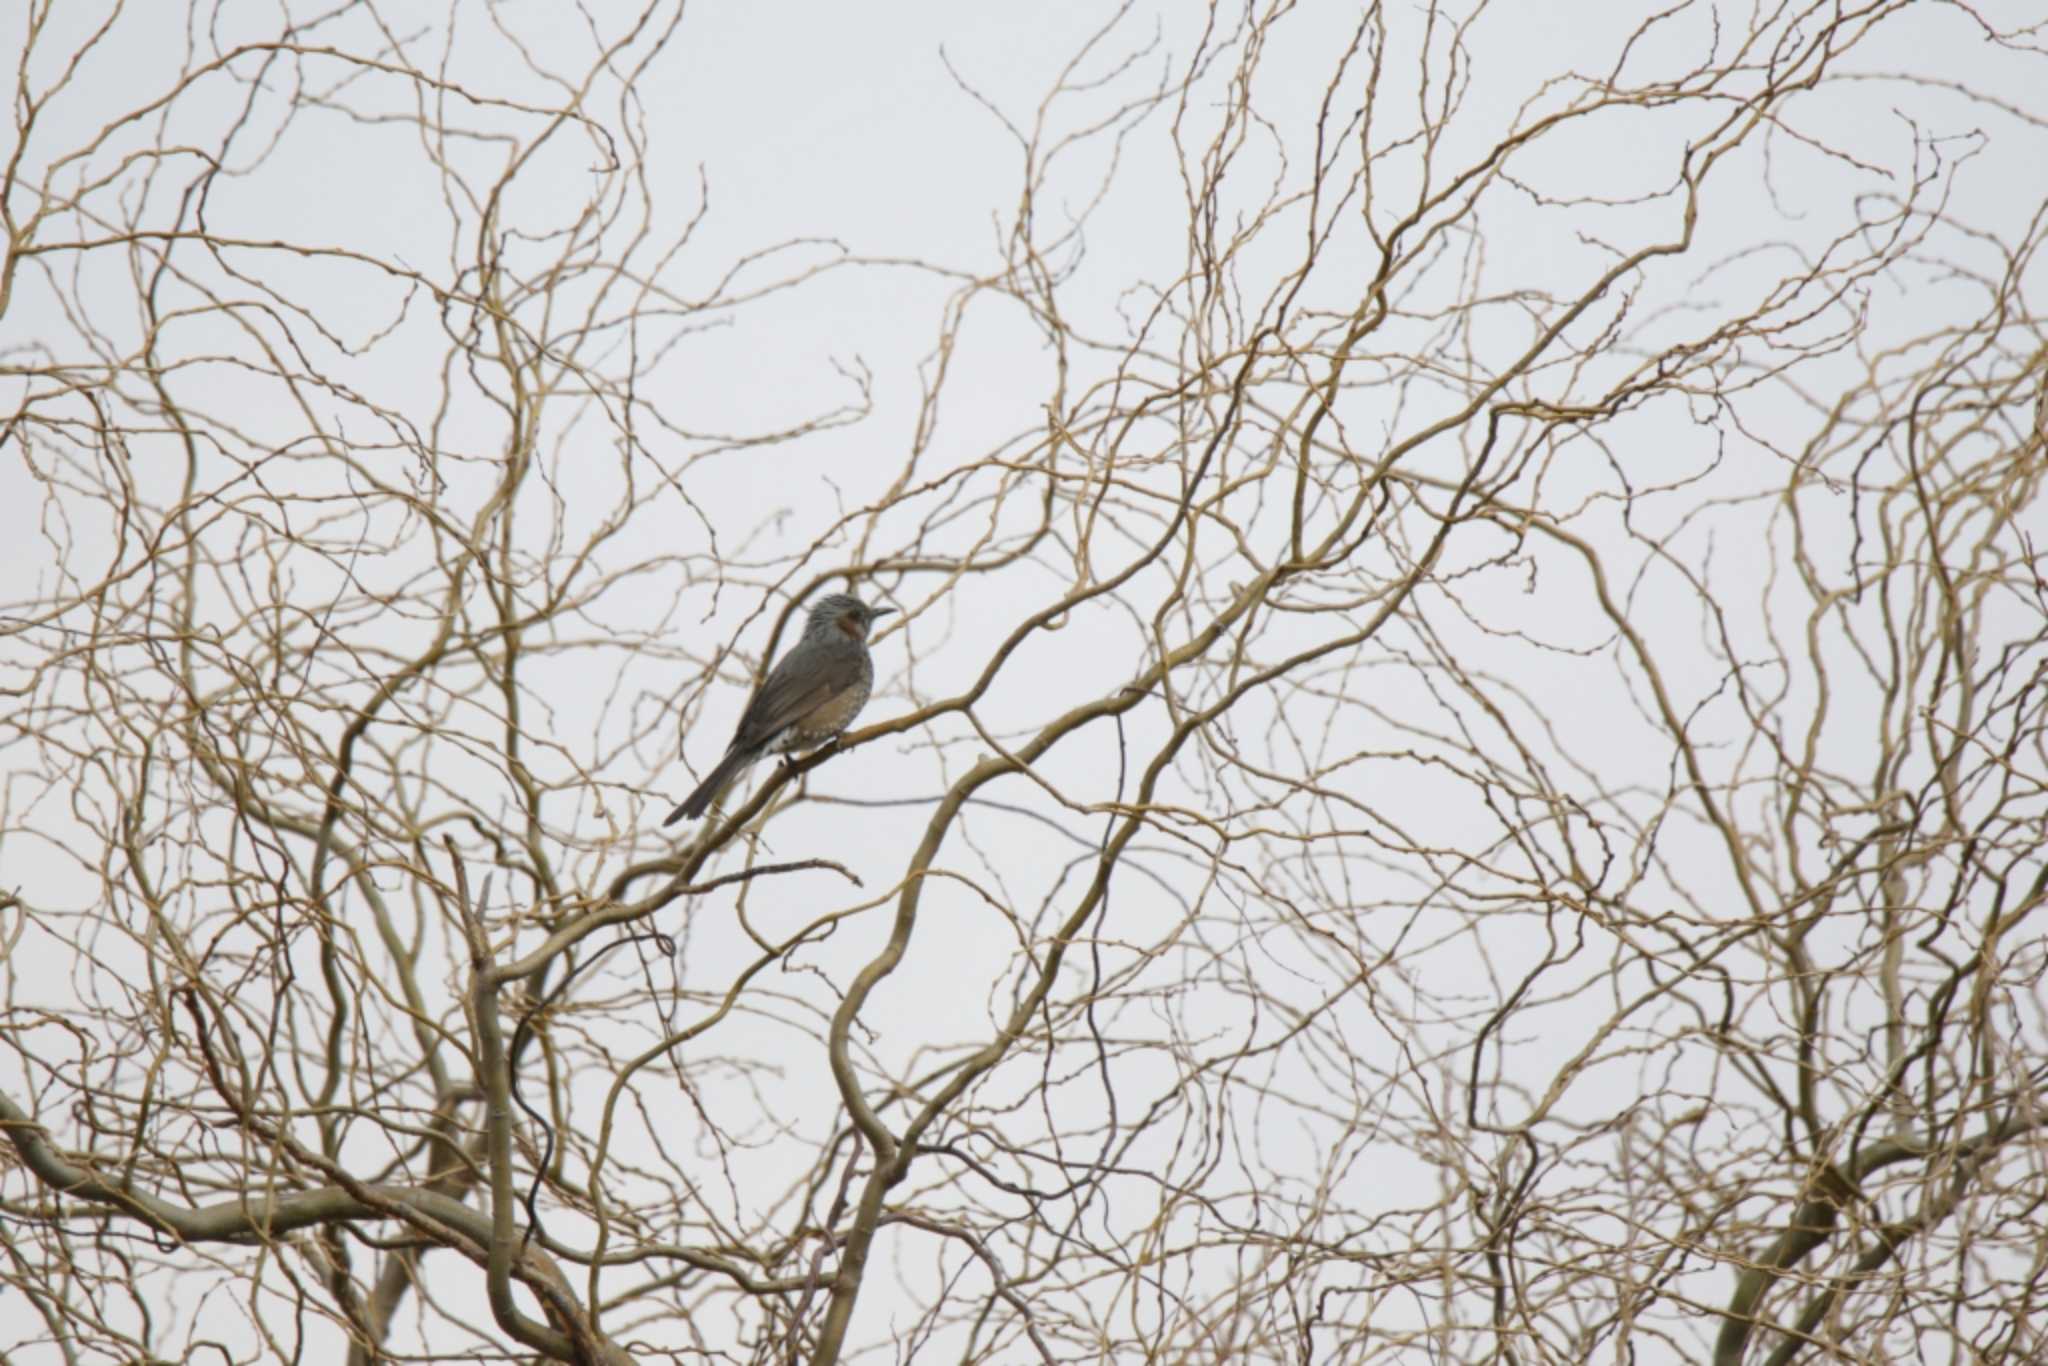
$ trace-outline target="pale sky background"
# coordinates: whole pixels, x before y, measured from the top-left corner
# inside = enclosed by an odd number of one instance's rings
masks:
[[[646,632],[701,662],[729,644],[755,659],[784,600],[762,592],[838,515],[878,496],[902,467],[943,310],[962,279],[994,273],[1018,198],[1020,146],[962,80],[1019,128],[1109,9],[1085,5],[769,5],[700,0],[633,86],[647,133],[656,236],[704,217],[656,278],[674,296],[703,298],[751,252],[797,241],[740,281],[849,256],[904,264],[836,268],[780,294],[686,323],[650,384],[652,402],[684,431],[640,430],[652,455],[686,474],[688,501],[649,485],[650,506],[602,556],[609,566],[675,557],[609,592],[591,615],[626,638]],[[1645,271],[1631,341],[1647,347],[1687,333],[1850,230],[1872,178],[1812,142],[1895,172],[1940,175],[1962,157],[1947,207],[1984,237],[1944,231],[1932,255],[1989,273],[2042,212],[2048,177],[2039,66],[1993,50],[1955,7],[1927,3],[1889,25],[1844,70],[1923,72],[1954,90],[1843,80],[1793,102],[1797,125],[1751,144],[1716,173],[1693,251]],[[452,223],[414,127],[303,113],[256,171],[216,182],[207,221],[222,236],[344,245],[442,278],[469,250],[473,211]],[[674,655],[540,661],[526,677],[560,753],[529,758],[550,782],[633,736],[600,816],[573,794],[555,819],[647,833],[720,753],[746,695],[740,665],[709,679]],[[1670,751],[1644,722],[1568,559],[1531,548],[1536,561],[1475,574],[1458,591],[1485,629],[1431,609],[1448,640],[1498,656],[1539,712],[1610,788],[1667,786]],[[1484,276],[1495,290],[1579,290],[1612,255],[1670,229],[1671,203],[1619,204],[1664,189],[1700,112],[1605,115],[1513,163],[1523,185],[1616,202],[1586,211],[1497,190],[1482,205]],[[904,1071],[924,1048],[985,1037],[1018,971],[1015,932],[964,884],[934,882],[909,955],[863,1016],[873,1055]],[[896,805],[810,804],[778,819],[767,840],[773,858],[831,857],[886,890],[924,828],[932,798],[982,751],[954,717],[935,735],[885,739],[818,772],[814,792]],[[1117,342],[1152,284],[1181,270],[1187,230],[1181,178],[1159,112],[1134,124],[1062,305],[1077,330]],[[1495,4],[1466,33],[1470,88],[1442,158],[1451,166],[1493,144],[1562,72],[1604,72],[1645,6],[1603,3]],[[933,579],[903,581],[867,721],[962,690],[1002,635],[1069,585],[1028,569],[932,596]],[[773,1019],[823,1016],[887,931],[886,907],[856,919],[771,984],[784,1001],[721,1032],[717,1050],[763,1069],[723,1080],[814,1138],[839,1112],[816,1040]],[[1052,354],[1016,303],[985,294],[971,304],[925,469],[933,474],[1043,430]],[[1351,776],[1360,799],[1422,841],[1452,848],[1494,837],[1467,789],[1398,753],[1419,742],[1394,724],[1448,725],[1439,703],[1385,658],[1388,693],[1336,749],[1384,752]],[[941,862],[998,890],[1023,917],[1070,904],[1102,817],[1067,817],[1031,783],[1012,778],[986,794],[1064,823],[984,811]],[[1007,740],[1128,678],[1140,663],[1137,622],[1103,606],[1030,643],[980,713]],[[1700,476],[1700,498],[1772,488],[1783,474],[1754,436],[1664,402],[1603,427],[1610,454],[1644,484]],[[114,112],[154,99],[183,59],[180,5],[151,2],[132,11],[38,131],[28,162],[82,145]],[[1310,5],[1278,29],[1253,101],[1297,159],[1356,10]],[[1203,17],[1194,6],[1135,5],[1082,74],[1144,51],[1120,83],[1055,105],[1052,128],[1082,128],[1187,60]],[[397,333],[360,358],[327,356],[335,376],[422,429],[435,420],[444,339],[433,308],[416,303]],[[1436,997],[1493,1002],[1544,943],[1534,918],[1457,930],[1417,959]],[[1978,286],[1935,265],[1870,282],[1867,352],[1979,314]],[[343,344],[362,345],[402,315],[405,286],[371,271],[293,259],[290,287]],[[52,582],[51,510],[10,446],[0,458],[0,598],[18,604]],[[597,148],[565,131],[519,176],[500,219],[534,234],[566,225],[587,201]],[[57,851],[77,827],[47,798],[0,852],[4,883],[49,906],[84,907],[96,885]],[[613,430],[596,414],[547,436],[571,523],[600,516],[620,496]],[[1141,945],[1170,927],[1196,883],[1162,840],[1155,851],[1117,880],[1111,937]],[[1671,660],[1694,660],[1681,708],[1717,689],[1691,596],[1652,570],[1637,587],[1635,622]],[[1277,1187],[1327,1166],[1334,1129],[1288,1110],[1226,1147]],[[1437,1179],[1413,1155],[1345,1135],[1357,1149],[1333,1199],[1365,1220]],[[1752,611],[1768,564],[1754,513],[1733,505],[1677,533],[1696,549],[1715,534],[1715,581]],[[24,270],[0,329],[0,359],[81,356],[39,270]],[[1610,1002],[1566,997],[1524,1019],[1514,1071],[1540,1079],[1583,1045]],[[214,366],[207,401],[260,444],[300,440],[304,422],[275,390]],[[467,10],[447,46],[449,76],[515,99],[542,86]],[[1280,1029],[1221,982],[1157,1006],[1155,1028],[1251,1039]],[[692,985],[719,984],[750,950],[719,893],[676,924]],[[589,33],[571,7],[532,1],[495,7],[540,60],[583,72]],[[1417,392],[1398,413],[1369,386],[1342,397],[1337,416],[1358,446],[1416,430],[1454,398]],[[1113,737],[1100,727],[1050,756],[1041,774],[1085,803],[1116,793]],[[1315,1000],[1340,966],[1278,939],[1218,951]],[[74,980],[65,951],[25,941],[4,967],[14,1005],[62,998]],[[159,141],[213,146],[245,91],[220,80],[182,101]],[[1058,165],[1038,203],[1040,223],[1088,203],[1107,168],[1107,143],[1086,143]],[[765,1141],[731,1160],[737,1185],[779,1195],[814,1157],[811,1144]],[[106,331],[133,344],[132,280],[109,252],[77,284]],[[824,877],[754,894],[748,912],[779,931],[851,896]],[[1581,1077],[1565,1111],[1593,1124],[1626,1111],[1641,1080],[1630,1063]],[[1685,70],[1710,28],[1700,6],[1640,44],[1630,70]],[[1791,446],[1832,392],[1753,395],[1745,414]],[[860,404],[859,372],[870,376],[872,412],[788,443],[688,459],[744,434],[792,426]],[[878,1338],[914,1295],[922,1264],[874,1279],[856,1336]],[[442,419],[441,445],[494,459],[503,423],[472,401]],[[1367,260],[1354,236],[1316,277],[1317,307],[1352,308]],[[276,35],[280,5],[224,5],[207,44]],[[1142,1107],[1177,1074],[1141,1052],[1114,1065],[1122,1104]],[[1549,475],[1545,497],[1566,506],[1612,481],[1584,449]],[[1420,895],[1418,882],[1361,859],[1353,871],[1362,911]],[[1472,348],[1494,360],[1527,343],[1532,324],[1506,304],[1487,313]],[[1866,701],[1844,695],[1822,755],[1854,770]],[[107,525],[73,506],[69,572],[111,549]],[[1403,1064],[1362,1003],[1346,1026],[1352,1046],[1396,1069]],[[181,335],[187,353],[235,354],[248,340],[210,320]],[[1251,256],[1245,293],[1259,300],[1297,243],[1276,233],[1269,260]],[[721,592],[704,573],[708,526],[747,570]],[[161,500],[181,477],[168,448],[130,455]],[[1254,208],[1278,164],[1255,144],[1234,189]],[[258,99],[236,147],[252,162],[276,125],[274,100]],[[1445,1072],[1463,1075],[1469,1024],[1431,1026]],[[1368,1105],[1410,1105],[1440,1077],[1437,1060],[1411,1058],[1412,1093],[1368,1096]],[[301,562],[293,594],[313,604],[334,593],[333,567]],[[778,588],[794,590],[854,552],[843,535]],[[1164,711],[1150,706],[1126,722],[1134,756],[1163,734]],[[567,864],[595,884],[626,859],[619,842]],[[1396,321],[1371,349],[1398,357],[1434,324]],[[1414,65],[1419,8],[1389,11],[1398,54]],[[1466,450],[1449,442],[1416,457],[1414,472],[1454,474]],[[481,180],[504,144],[478,140],[452,153]],[[1278,747],[1265,703],[1236,723],[1241,739]],[[447,10],[385,14],[442,40]],[[396,582],[417,545],[356,568]],[[621,1050],[646,1046],[658,1022],[618,1020]],[[1707,900],[1727,868],[1704,855],[1690,891]],[[481,1277],[447,1259],[451,1297],[481,1293]],[[425,628],[394,620],[370,626],[403,651]],[[94,23],[103,6],[60,4],[52,27]],[[1505,629],[1586,654],[1514,651]],[[1088,1115],[1101,1093],[1078,1083],[1056,1101]],[[112,172],[132,137],[124,133],[86,162]],[[1200,127],[1222,91],[1213,77],[1190,105]],[[346,19],[326,41],[366,51],[359,24]],[[532,129],[495,111],[462,111],[462,122]],[[392,97],[366,84],[333,92],[371,107]],[[1844,356],[1808,377],[1854,378],[1860,363]],[[1412,984],[1388,972],[1377,990],[1412,1003]],[[340,70],[309,63],[303,86],[320,91]],[[1672,851],[1707,849],[1698,829],[1671,834]],[[1702,1299],[1726,1295],[1719,1268],[1698,1277]],[[1277,1063],[1277,1081],[1304,1084],[1299,1060]],[[641,971],[621,953],[608,970],[630,984]],[[1391,204],[1404,194],[1398,162],[1381,191]],[[503,782],[448,763],[455,783]],[[147,192],[174,197],[189,167]],[[1703,728],[1740,722],[1705,706]],[[643,349],[680,330],[656,321]],[[10,412],[24,385],[0,380]],[[213,1306],[227,1334],[240,1310]],[[556,1236],[588,1236],[564,1215]]]

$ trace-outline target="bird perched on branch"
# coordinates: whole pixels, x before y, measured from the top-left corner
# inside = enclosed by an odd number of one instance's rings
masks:
[[[865,706],[873,688],[874,666],[866,643],[873,622],[896,609],[868,606],[851,594],[832,594],[812,605],[802,637],[779,661],[749,701],[723,758],[705,779],[662,823],[666,826],[684,818],[700,818],[720,792],[765,755],[814,748],[837,738]]]

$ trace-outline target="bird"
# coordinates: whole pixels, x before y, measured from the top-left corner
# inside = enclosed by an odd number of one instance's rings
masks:
[[[836,592],[812,605],[802,637],[777,663],[750,699],[722,759],[697,787],[664,821],[663,826],[701,817],[722,790],[764,756],[814,748],[836,739],[862,710],[871,695],[875,668],[866,643],[874,622],[896,609],[865,604],[855,595]]]

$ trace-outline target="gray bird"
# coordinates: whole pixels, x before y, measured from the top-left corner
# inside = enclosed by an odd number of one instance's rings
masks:
[[[896,609],[868,606],[850,594],[832,594],[812,605],[802,637],[779,661],[749,701],[723,758],[705,779],[663,822],[665,827],[683,818],[699,819],[722,790],[764,756],[817,747],[839,736],[865,706],[873,687],[874,667],[866,642],[874,621]]]

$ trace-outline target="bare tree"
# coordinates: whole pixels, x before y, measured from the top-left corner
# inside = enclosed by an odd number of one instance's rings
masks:
[[[1572,15],[1568,30],[1502,7],[1222,5],[1096,15],[1062,67],[981,68],[936,34],[911,59],[950,73],[960,136],[1016,170],[978,257],[945,259],[841,231],[829,201],[797,238],[767,237],[693,168],[674,97],[708,11],[504,6],[32,4],[21,35],[4,190],[5,722],[0,1316],[19,1360],[349,1359],[1178,1361],[2039,1360],[2048,1280],[2043,904],[2048,902],[2048,534],[2041,30],[1995,7],[1893,1]],[[844,585],[903,610],[876,640],[881,690],[841,749],[754,774],[701,826],[661,830],[808,600]],[[790,341],[834,313],[888,322],[915,342],[874,362]],[[933,164],[924,213],[976,192]],[[848,61],[826,105],[886,79]]]

